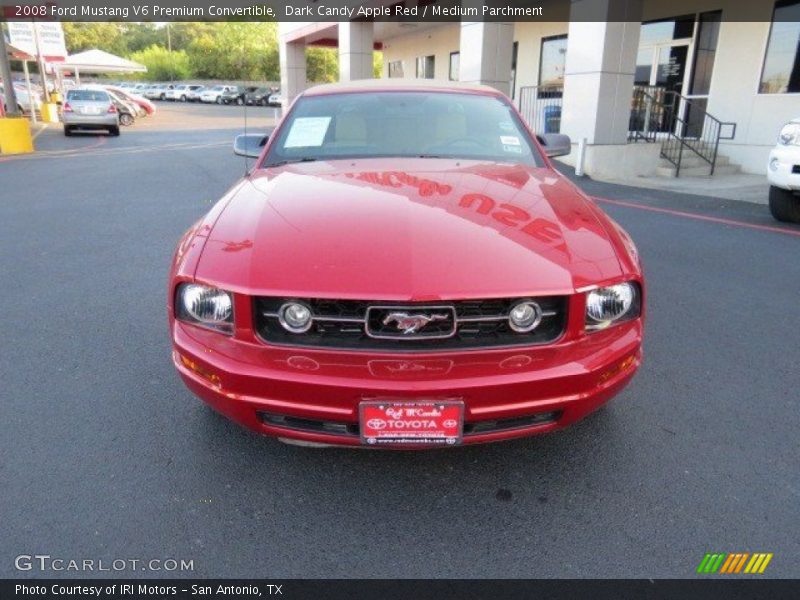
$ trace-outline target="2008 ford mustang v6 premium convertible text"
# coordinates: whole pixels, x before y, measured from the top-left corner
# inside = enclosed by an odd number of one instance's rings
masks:
[[[297,443],[402,448],[424,448],[494,441],[550,431],[573,423],[604,404],[629,382],[640,363],[644,310],[644,285],[637,251],[629,236],[567,179],[554,170],[548,157],[570,152],[566,135],[533,136],[505,95],[485,86],[376,81],[318,86],[304,92],[270,137],[239,136],[233,146],[237,154],[257,157],[255,165],[180,241],[170,275],[168,302],[174,364],[188,387],[216,410],[255,431]]]

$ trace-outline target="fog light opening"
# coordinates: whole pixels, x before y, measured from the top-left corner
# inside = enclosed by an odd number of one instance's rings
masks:
[[[514,305],[509,312],[509,325],[511,329],[519,333],[526,333],[530,332],[538,326],[542,319],[542,311],[538,303],[531,301],[523,301]]]

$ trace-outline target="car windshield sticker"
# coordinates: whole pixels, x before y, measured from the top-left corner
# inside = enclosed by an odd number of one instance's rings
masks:
[[[505,152],[511,153],[522,154],[522,150],[520,146],[518,145],[504,145],[503,148]]]
[[[306,147],[318,147],[322,145],[332,117],[302,117],[294,120],[292,127],[286,139],[284,146],[285,148]]]
[[[500,136],[500,140],[503,145],[510,145],[517,146],[521,145],[518,137],[514,136]]]

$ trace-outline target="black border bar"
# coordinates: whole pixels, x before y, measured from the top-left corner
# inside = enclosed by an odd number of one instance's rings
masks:
[[[342,580],[254,579],[233,580],[215,579],[140,579],[50,579],[0,580],[0,599],[40,598],[74,600],[92,598],[103,600],[149,600],[203,598],[209,599],[232,598],[243,600],[250,598],[265,598],[331,600],[427,600],[544,600],[565,598],[570,599],[615,600],[637,599],[654,600],[780,600],[800,597],[800,580],[747,578],[704,578],[676,580],[590,580],[417,580],[411,579],[389,580]],[[220,594],[220,586],[229,592]]]

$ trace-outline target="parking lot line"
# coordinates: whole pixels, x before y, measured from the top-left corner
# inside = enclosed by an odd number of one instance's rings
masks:
[[[13,160],[29,160],[46,158],[51,160],[65,158],[104,156],[127,154],[136,154],[172,150],[191,150],[230,145],[229,141],[198,143],[192,142],[186,143],[143,146],[125,146],[100,150],[99,147],[107,143],[109,137],[100,137],[94,142],[83,147],[60,150],[42,151],[29,155],[14,155],[0,158],[0,162],[7,162]]]
[[[764,225],[724,218],[704,215],[688,212],[652,206],[619,200],[597,197],[592,197],[597,202],[661,213],[679,217],[705,221],[751,229],[780,233],[800,237],[800,230],[795,230],[781,227]]]

